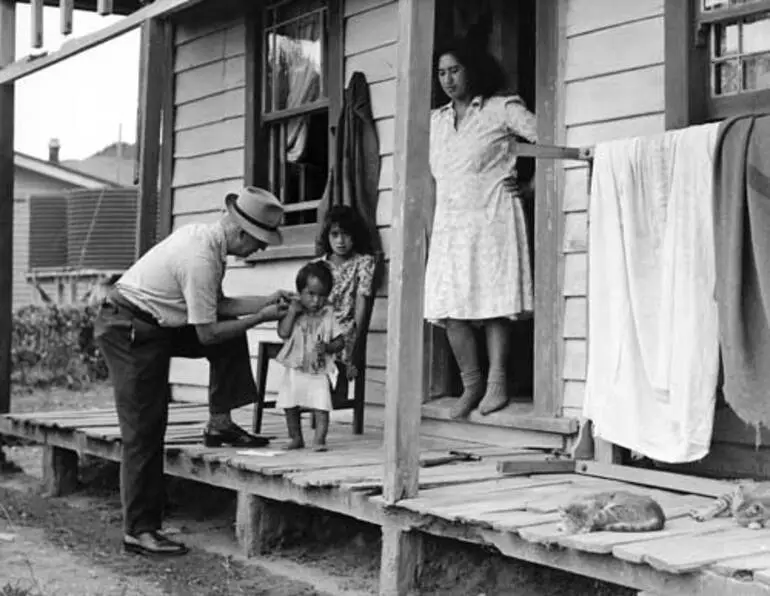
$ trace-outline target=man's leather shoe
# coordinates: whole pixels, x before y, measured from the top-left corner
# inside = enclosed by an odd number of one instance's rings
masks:
[[[125,535],[123,541],[124,551],[132,553],[153,556],[177,556],[186,554],[189,549],[183,544],[173,541],[156,531],[151,532],[143,532],[135,536]]]
[[[226,429],[219,429],[208,426],[203,433],[203,442],[206,447],[220,447],[224,445],[243,448],[267,446],[270,442],[269,438],[252,434],[233,423],[231,423]]]

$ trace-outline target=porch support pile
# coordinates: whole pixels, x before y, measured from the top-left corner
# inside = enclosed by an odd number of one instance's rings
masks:
[[[388,292],[388,342],[384,442],[385,453],[383,495],[385,503],[392,504],[402,499],[416,496],[418,490],[419,438],[422,396],[424,392],[424,342],[423,293],[426,252],[426,226],[430,213],[431,180],[428,169],[431,84],[435,0],[398,0],[399,25],[396,90],[393,205],[390,270],[397,273],[390,276]],[[380,585],[380,594],[404,594],[414,587],[419,574],[421,546],[420,535],[387,521],[383,527],[383,540]]]

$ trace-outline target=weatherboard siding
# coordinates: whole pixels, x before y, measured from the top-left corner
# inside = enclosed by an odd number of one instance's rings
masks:
[[[614,0],[570,0],[563,5],[564,57],[561,87],[564,141],[567,146],[590,146],[602,141],[664,131],[664,0],[639,0],[635,2],[618,2]],[[588,187],[588,170],[583,162],[564,162],[563,167],[563,238],[562,251],[563,285],[562,370],[564,415],[580,415],[583,403],[587,359]]]

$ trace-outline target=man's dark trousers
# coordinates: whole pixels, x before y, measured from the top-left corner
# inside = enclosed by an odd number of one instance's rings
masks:
[[[256,392],[246,336],[209,346],[202,345],[193,326],[162,328],[147,314],[109,302],[101,306],[95,325],[95,339],[105,358],[113,386],[122,440],[121,487],[125,533],[132,536],[161,529],[165,495],[163,472],[163,448],[170,399],[169,370],[171,357],[207,358],[210,364],[209,407],[211,413],[222,413],[254,401]]]

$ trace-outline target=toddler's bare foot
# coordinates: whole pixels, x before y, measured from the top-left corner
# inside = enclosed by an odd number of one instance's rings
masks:
[[[301,449],[305,447],[304,440],[297,438],[293,438],[288,444],[283,447],[284,450],[294,450]]]
[[[328,448],[325,442],[314,442],[312,448],[314,452],[324,452],[328,451]]]

